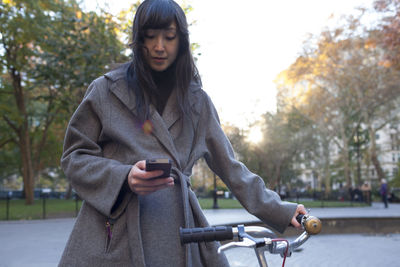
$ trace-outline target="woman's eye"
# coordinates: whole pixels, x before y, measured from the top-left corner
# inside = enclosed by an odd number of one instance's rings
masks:
[[[153,30],[147,30],[146,32],[145,30],[144,36],[145,38],[150,39],[154,38],[155,36],[155,31]]]
[[[169,40],[174,40],[176,37],[176,35],[169,35],[171,36],[166,36],[166,39]]]

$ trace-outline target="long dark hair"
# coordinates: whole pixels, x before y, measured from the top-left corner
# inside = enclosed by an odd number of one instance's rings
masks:
[[[150,96],[156,94],[157,88],[152,76],[150,67],[145,60],[143,52],[145,31],[148,29],[161,29],[166,28],[174,21],[176,22],[179,39],[179,48],[177,57],[174,63],[169,67],[173,68],[172,72],[177,92],[177,100],[181,114],[187,116],[190,112],[190,108],[187,91],[192,80],[201,83],[200,78],[191,53],[187,20],[183,10],[178,4],[171,0],[145,0],[138,8],[134,19],[132,31],[132,41],[131,45],[133,53],[133,59],[127,71],[127,75],[128,87],[135,91],[137,110],[139,116],[143,121],[148,119],[149,107],[149,102],[145,97],[145,92]]]

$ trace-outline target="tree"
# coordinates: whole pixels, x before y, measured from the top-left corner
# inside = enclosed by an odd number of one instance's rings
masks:
[[[60,147],[66,122],[79,102],[89,82],[111,67],[111,63],[124,61],[125,57],[121,53],[123,45],[116,37],[116,26],[110,15],[105,13],[97,14],[93,12],[84,13],[74,0],[67,1],[47,0],[11,0],[1,2],[0,25],[1,41],[0,48],[1,75],[0,92],[1,96],[0,107],[2,118],[0,125],[6,134],[2,135],[0,141],[3,156],[12,151],[16,152],[13,156],[21,159],[14,168],[22,174],[27,205],[33,203],[33,193],[35,182],[39,174],[47,168],[58,165],[61,151]]]
[[[369,29],[360,23],[362,17],[347,17],[346,25],[322,32],[320,36],[310,38],[302,54],[290,68],[281,74],[280,94],[283,105],[294,105],[315,123],[321,135],[321,140],[332,140],[337,146],[341,155],[342,170],[347,186],[352,185],[351,172],[352,164],[350,146],[361,126],[368,130],[369,142],[369,154],[380,179],[385,175],[381,169],[376,146],[375,135],[378,130],[398,118],[394,111],[400,94],[399,85],[399,71],[383,63],[385,47],[377,45],[382,37],[379,31]],[[325,151],[329,151],[329,146],[326,142]],[[329,179],[325,180],[328,187]]]
[[[398,70],[400,70],[400,0],[376,0],[374,3],[374,8],[379,12],[385,14],[380,24],[380,29],[379,29],[382,34],[382,38],[376,40],[380,45],[384,47],[385,55],[385,59],[384,64],[387,66],[392,66]]]
[[[390,182],[390,186],[393,187],[395,187],[400,188],[400,161],[397,165],[397,173],[395,175],[394,179]]]
[[[331,32],[326,31],[322,33],[321,37],[317,40],[317,45],[313,47],[314,40],[310,39],[310,43],[303,55],[292,64],[289,69],[281,74],[279,88],[281,91],[281,105],[291,107],[295,107],[305,116],[312,121],[315,125],[316,132],[320,134],[319,140],[322,145],[324,184],[328,193],[330,190],[330,173],[329,168],[330,164],[331,144],[333,141],[340,148],[345,177],[347,185],[351,184],[350,175],[350,166],[348,156],[348,144],[353,135],[352,131],[347,130],[352,123],[349,119],[358,111],[352,109],[350,93],[348,84],[343,83],[342,74],[340,67],[344,65],[341,50],[345,43],[341,41],[335,42]]]
[[[291,110],[291,112],[265,113],[256,124],[261,128],[263,135],[263,139],[258,143],[251,143],[247,141],[246,131],[241,130],[236,127],[230,126],[226,132],[240,160],[252,171],[262,177],[269,188],[275,189],[279,192],[280,188],[284,185],[288,185],[289,189],[291,184],[296,182],[297,173],[293,167],[301,152],[306,150],[302,147],[310,145],[310,138],[306,130],[310,125],[307,119],[295,110]]]

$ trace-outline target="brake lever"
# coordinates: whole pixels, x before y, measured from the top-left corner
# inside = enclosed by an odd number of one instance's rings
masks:
[[[218,248],[218,252],[219,254],[222,252],[231,248],[238,247],[253,248],[256,246],[256,242],[248,238],[243,238],[243,240],[239,242],[231,242],[221,246]]]
[[[218,248],[218,252],[219,254],[222,252],[231,248],[239,247],[250,248],[263,247],[272,243],[272,239],[270,238],[264,238],[260,239],[260,238],[255,240],[245,237],[240,241],[238,242],[231,242],[221,246]]]

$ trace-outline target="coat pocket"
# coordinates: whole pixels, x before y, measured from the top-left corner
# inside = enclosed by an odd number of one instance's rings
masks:
[[[107,218],[105,222],[105,229],[106,237],[105,246],[105,250],[104,248],[105,253],[109,253],[112,243],[112,238],[114,225],[116,221],[115,219]]]

